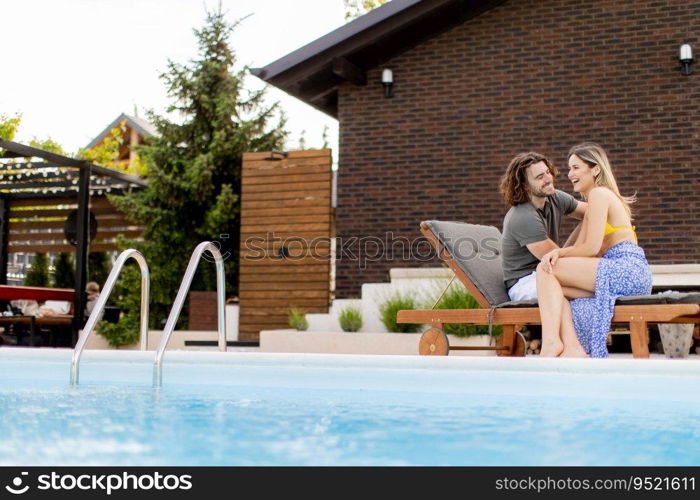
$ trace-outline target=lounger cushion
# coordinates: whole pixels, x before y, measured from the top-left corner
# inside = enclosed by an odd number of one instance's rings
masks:
[[[620,297],[615,303],[619,305],[635,305],[658,304],[700,304],[700,293],[696,292],[689,292],[685,293],[675,292],[662,292],[652,295],[634,296]]]
[[[431,230],[452,256],[456,263],[464,272],[489,302],[494,305],[504,303],[510,300],[504,283],[500,251],[501,232],[493,226],[476,225],[464,223],[432,220],[424,222]]]
[[[667,304],[700,304],[700,293],[696,292],[681,293],[679,292],[661,292],[661,293],[639,296],[633,296],[619,297],[616,302],[616,305],[644,305]],[[538,307],[538,302],[535,300],[525,300],[521,301],[510,301],[498,305],[497,308],[534,307]]]
[[[495,307],[502,308],[507,308],[530,307],[538,307],[538,300],[521,300],[519,301],[510,301],[499,304]]]

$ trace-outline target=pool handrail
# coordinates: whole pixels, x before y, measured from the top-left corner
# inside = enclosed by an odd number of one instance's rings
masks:
[[[89,336],[93,331],[100,318],[116,281],[123,267],[128,259],[133,258],[139,265],[141,273],[141,299],[140,350],[146,350],[148,345],[148,330],[150,283],[150,275],[146,260],[138,250],[132,248],[122,251],[116,260],[91,313],[75,346],[71,361],[70,386],[76,386],[79,381],[79,364],[82,352],[87,342]]]
[[[166,322],[157,350],[154,362],[153,387],[160,387],[162,383],[162,361],[163,355],[175,327],[195,273],[202,256],[205,251],[209,252],[215,260],[217,281],[217,307],[218,329],[218,345],[219,351],[225,352],[227,348],[225,325],[225,281],[224,262],[217,245],[207,240],[197,245],[192,254],[170,313]]]

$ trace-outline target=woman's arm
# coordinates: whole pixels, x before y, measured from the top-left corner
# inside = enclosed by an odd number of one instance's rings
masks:
[[[605,188],[594,188],[589,195],[587,212],[583,225],[581,233],[574,246],[561,249],[558,255],[561,257],[567,256],[592,257],[598,254],[602,246],[610,202],[610,191]]]
[[[559,257],[592,257],[597,256],[602,246],[610,201],[609,195],[613,194],[605,188],[594,188],[591,192],[589,198],[587,211],[581,226],[581,230],[574,246],[553,250],[543,256],[541,260],[545,270],[551,273]]]
[[[567,239],[565,243],[562,247],[563,248],[574,245],[578,242],[580,238],[580,234],[582,230],[583,223],[579,223]]]

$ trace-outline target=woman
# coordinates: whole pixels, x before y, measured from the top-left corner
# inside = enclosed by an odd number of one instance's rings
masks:
[[[542,326],[542,356],[585,357],[607,357],[606,341],[616,299],[621,296],[650,294],[651,290],[651,272],[643,251],[637,244],[635,229],[631,224],[631,204],[635,202],[635,197],[623,197],[618,190],[606,153],[598,144],[585,143],[572,148],[568,153],[569,178],[574,188],[588,203],[588,209],[582,223],[579,235],[574,246],[554,250],[543,256],[537,270],[537,287]]]

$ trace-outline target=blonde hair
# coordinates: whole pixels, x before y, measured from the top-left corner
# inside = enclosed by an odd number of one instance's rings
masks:
[[[86,283],[86,292],[91,293],[98,293],[99,291],[99,284],[93,281]]]
[[[632,218],[632,211],[630,205],[636,202],[636,193],[630,196],[622,196],[619,190],[610,165],[606,152],[601,146],[595,143],[589,142],[574,146],[568,151],[567,160],[574,154],[585,163],[591,169],[597,166],[601,169],[598,175],[594,176],[596,186],[608,187],[621,201],[629,217]]]

